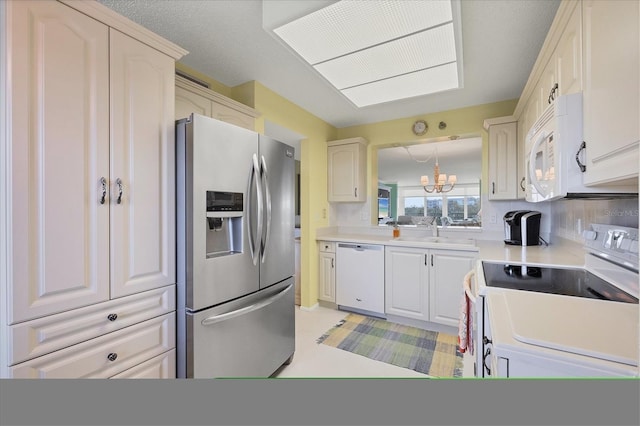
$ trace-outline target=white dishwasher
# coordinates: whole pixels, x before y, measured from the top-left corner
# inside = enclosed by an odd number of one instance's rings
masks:
[[[375,245],[351,243],[338,243],[336,255],[336,302],[339,308],[384,317],[384,245]]]

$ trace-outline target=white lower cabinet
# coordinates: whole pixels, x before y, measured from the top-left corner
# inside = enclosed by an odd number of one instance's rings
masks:
[[[153,358],[123,372],[111,377],[113,379],[143,379],[166,378],[176,378],[176,360],[175,349],[171,350]]]
[[[109,378],[124,371],[175,348],[175,322],[174,313],[169,313],[120,330],[55,352],[11,367],[11,377],[16,378]]]
[[[318,298],[323,301],[335,303],[336,284],[335,273],[335,243],[331,242],[321,242],[319,244],[319,291]]]
[[[428,262],[428,250],[411,248],[387,246],[385,252],[385,313],[427,321],[429,320],[428,287],[429,283]]]
[[[468,251],[412,248],[403,247],[387,246],[385,254],[385,313],[457,327],[458,323],[460,301],[463,293],[463,277],[472,267],[477,253]]]
[[[457,327],[459,322],[460,306],[463,290],[463,278],[473,267],[476,257],[475,252],[448,250],[430,250],[429,297],[429,303],[430,321],[446,325]]]

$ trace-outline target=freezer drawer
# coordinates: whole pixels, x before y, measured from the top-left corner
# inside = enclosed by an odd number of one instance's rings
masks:
[[[186,377],[194,378],[241,377],[268,377],[294,354],[295,345],[294,278],[288,279],[251,295],[219,306],[192,314],[187,312],[186,325]],[[179,364],[178,376],[183,377]]]

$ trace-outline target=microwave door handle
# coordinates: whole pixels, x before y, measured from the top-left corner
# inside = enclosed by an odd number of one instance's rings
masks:
[[[272,209],[268,175],[266,163],[264,156],[261,156],[261,169],[262,167],[261,177],[263,181],[264,187],[265,196],[266,214],[265,234],[261,244],[261,262],[264,263],[266,258],[267,253],[267,249],[270,237],[271,226],[272,216]]]
[[[537,177],[535,173],[535,162],[536,152],[538,148],[547,137],[547,133],[542,133],[539,137],[534,143],[531,149],[529,160],[529,169],[528,171],[531,183],[539,193],[541,196],[546,197],[546,193],[540,185],[538,181]]]

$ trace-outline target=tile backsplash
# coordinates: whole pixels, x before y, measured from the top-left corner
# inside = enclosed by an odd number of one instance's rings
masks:
[[[588,228],[591,223],[608,224],[638,228],[639,220],[639,209],[638,198],[622,200],[574,200],[562,199],[551,203],[551,235],[583,243],[582,231]]]

